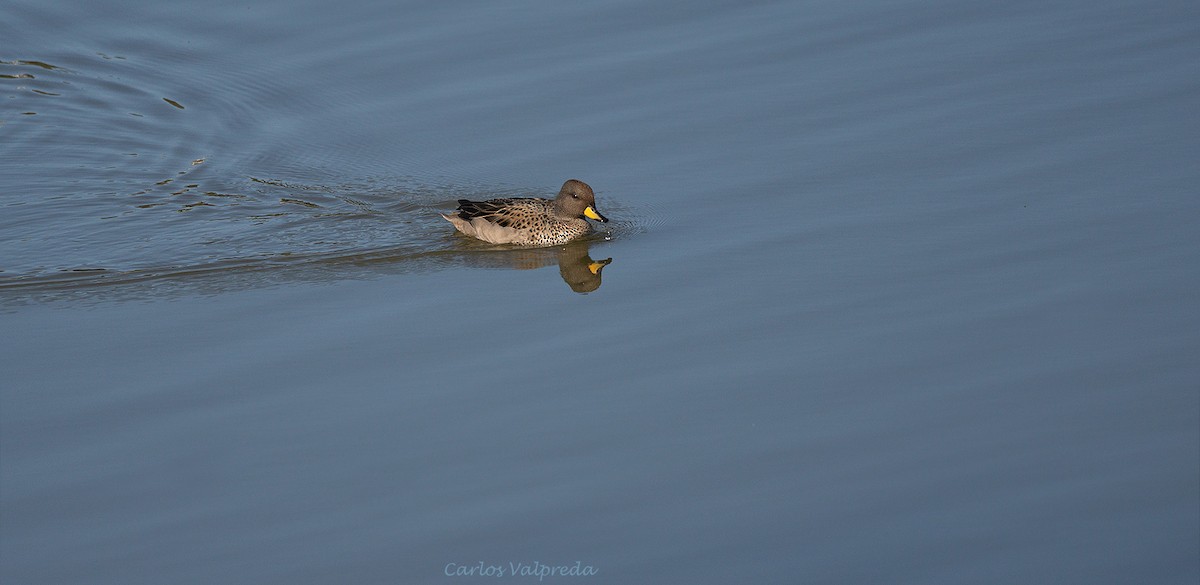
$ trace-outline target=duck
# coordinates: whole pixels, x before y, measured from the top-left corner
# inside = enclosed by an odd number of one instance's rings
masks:
[[[448,214],[439,214],[461,233],[492,244],[507,244],[529,247],[544,247],[560,245],[583,237],[592,230],[588,219],[604,223],[610,221],[596,209],[595,193],[589,185],[577,179],[568,179],[554,199],[536,198],[506,198],[477,201],[459,199],[456,210]]]

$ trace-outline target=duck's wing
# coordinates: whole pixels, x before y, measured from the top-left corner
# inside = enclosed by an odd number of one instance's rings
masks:
[[[458,207],[459,217],[465,220],[482,219],[507,228],[516,222],[517,217],[528,215],[536,206],[540,200],[533,198],[507,198],[482,201],[458,200]]]

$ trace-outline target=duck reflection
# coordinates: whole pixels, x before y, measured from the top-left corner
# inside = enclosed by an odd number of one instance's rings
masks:
[[[469,263],[487,267],[498,267],[527,270],[540,268],[557,264],[562,279],[574,292],[584,294],[597,290],[602,284],[602,269],[612,262],[612,257],[597,261],[590,256],[590,242],[585,239],[558,246],[546,248],[512,249],[497,250],[491,254],[481,254]]]

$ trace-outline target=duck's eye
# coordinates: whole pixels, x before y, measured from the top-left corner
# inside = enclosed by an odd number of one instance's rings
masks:
[[[572,194],[572,198],[578,199],[578,195],[576,194]]]

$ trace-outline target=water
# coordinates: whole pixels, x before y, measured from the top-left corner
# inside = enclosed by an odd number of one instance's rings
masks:
[[[537,576],[455,576],[455,566],[591,565],[596,575],[545,577],[542,582],[1195,583],[1200,574],[1200,269],[1196,96],[1200,95],[1200,11],[1194,3],[643,3],[511,4],[28,2],[0,6],[0,581],[7,583],[533,583]],[[609,230],[562,249],[510,250],[463,240],[438,215],[460,198],[549,195],[572,176],[592,184]]]

